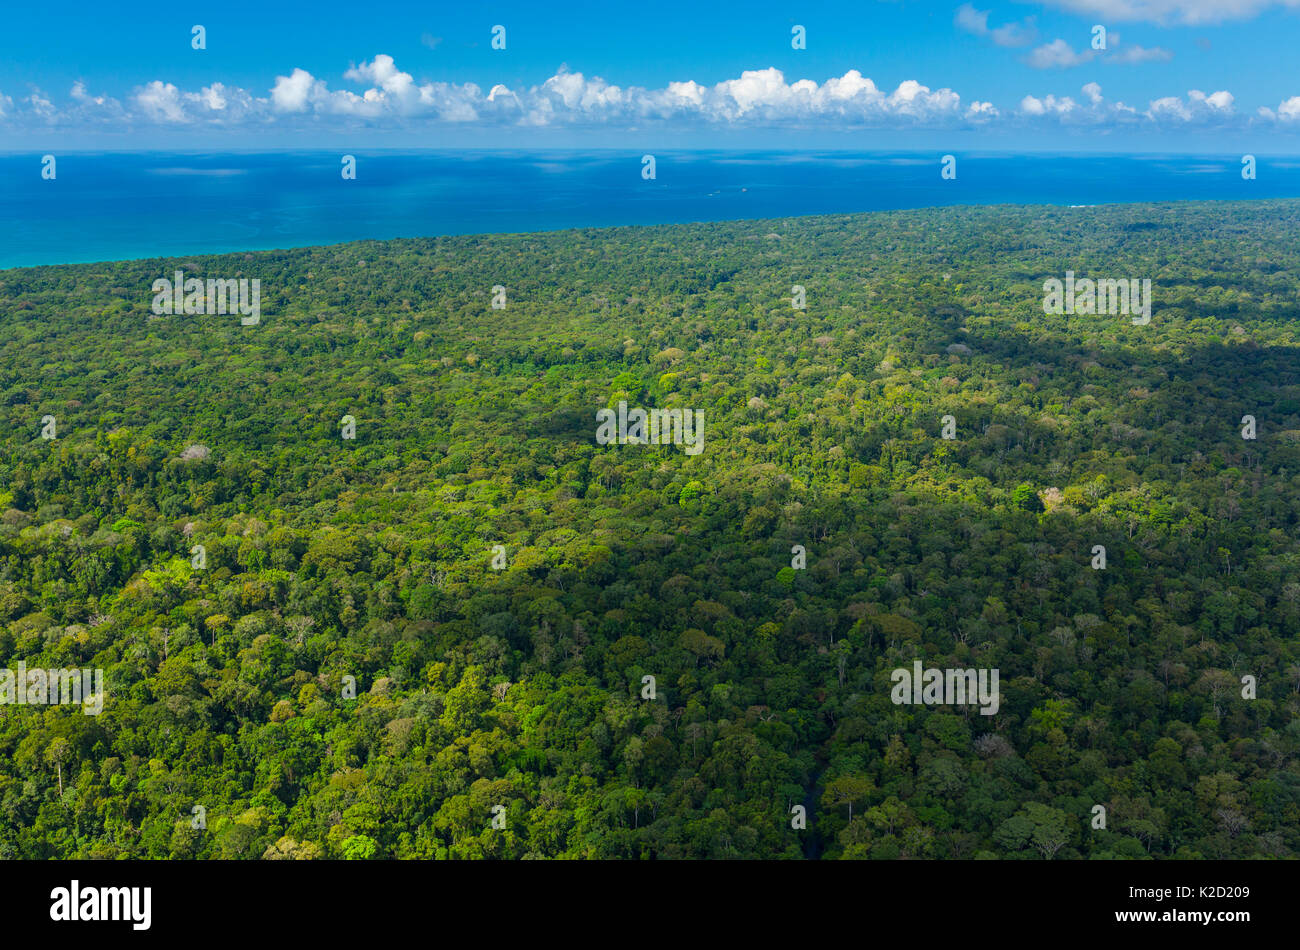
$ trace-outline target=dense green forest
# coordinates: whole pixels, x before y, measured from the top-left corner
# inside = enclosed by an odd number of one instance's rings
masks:
[[[996,207],[350,244],[327,248],[0,271],[0,666],[103,669],[107,697],[97,717],[68,706],[0,706],[0,856],[8,858],[1290,858],[1300,847],[1300,201],[1064,207]],[[150,284],[179,270],[201,277],[260,279],[262,321],[249,327],[232,315],[155,316]],[[1152,280],[1153,319],[1043,313],[1043,282],[1066,274]],[[595,411],[618,405],[695,409],[708,421],[700,455],[673,445],[597,445]],[[892,703],[890,671],[925,665],[1000,670],[1000,709]],[[57,439],[41,438],[44,416],[57,419]]]

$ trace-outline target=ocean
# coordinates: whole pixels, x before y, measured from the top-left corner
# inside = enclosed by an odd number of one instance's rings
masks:
[[[355,152],[356,180],[342,179],[342,152],[215,153],[68,153],[56,156],[55,178],[44,179],[40,153],[0,155],[0,268],[34,265],[312,246],[366,239],[711,221],[970,204],[1087,205],[1120,202],[1300,197],[1300,159],[1259,156],[1256,180],[1242,180],[1241,156],[957,154],[956,179],[944,180],[938,153],[756,152],[697,151],[656,153],[654,180],[642,178],[642,153],[630,151],[457,151]]]

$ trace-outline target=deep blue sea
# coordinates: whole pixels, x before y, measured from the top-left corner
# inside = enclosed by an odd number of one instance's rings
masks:
[[[41,153],[0,155],[0,267],[167,256],[320,245],[363,239],[741,219],[966,204],[1014,203],[1076,205],[1122,202],[1300,197],[1300,159],[1259,157],[1257,180],[1242,180],[1240,156],[958,155],[956,180],[943,180],[936,153],[756,152],[693,151],[656,153],[656,179],[642,179],[641,152],[527,152],[445,151],[355,153],[357,179],[341,178],[340,152],[214,153],[68,153],[57,156],[56,179],[41,178]]]

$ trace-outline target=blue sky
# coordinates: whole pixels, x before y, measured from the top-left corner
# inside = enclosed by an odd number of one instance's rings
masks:
[[[129,4],[15,4],[0,15],[0,149],[259,149],[285,147],[578,147],[913,148],[1294,153],[1300,150],[1300,70],[1284,65],[1300,61],[1300,0],[1053,0],[1049,2],[808,2],[692,3],[442,4],[423,2],[274,4],[237,1],[217,3],[136,2]],[[200,23],[206,30],[206,50],[192,49],[191,28]],[[1095,25],[1107,28],[1106,50],[1092,49]],[[792,49],[793,26],[806,29],[806,49]],[[495,25],[505,26],[505,49],[491,48]]]

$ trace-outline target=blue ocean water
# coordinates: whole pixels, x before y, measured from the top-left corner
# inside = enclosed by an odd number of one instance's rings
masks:
[[[215,153],[68,153],[57,157],[57,178],[41,178],[41,154],[0,155],[0,267],[212,253],[331,244],[350,240],[775,217],[950,205],[999,203],[1079,205],[1117,202],[1300,197],[1300,159],[1259,157],[1257,180],[1242,180],[1240,156],[959,154],[956,180],[943,180],[935,153],[757,152],[692,151],[656,153],[656,178],[643,180],[641,153],[560,151],[459,151],[357,153],[357,179],[343,180],[339,152]]]

